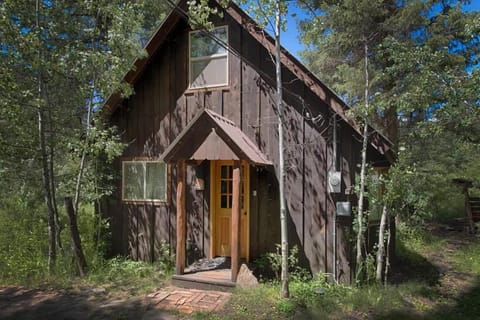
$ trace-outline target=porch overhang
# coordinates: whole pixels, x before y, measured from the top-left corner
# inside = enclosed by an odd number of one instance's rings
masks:
[[[244,160],[253,165],[271,165],[272,163],[259,149],[256,144],[249,139],[232,121],[208,109],[204,109],[192,120],[169,146],[161,156],[161,160],[168,162],[173,162],[187,160]]]

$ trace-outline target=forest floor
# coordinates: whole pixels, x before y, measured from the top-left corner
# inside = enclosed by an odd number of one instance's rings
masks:
[[[124,297],[117,295],[114,296],[106,294],[103,288],[88,287],[84,287],[73,289],[71,288],[63,290],[48,288],[42,288],[30,289],[10,286],[8,287],[0,288],[0,319],[20,319],[24,320],[45,319],[71,320],[92,319],[161,319],[169,320],[174,319],[178,318],[169,312],[152,308],[147,302],[145,296],[135,297]]]
[[[407,303],[405,310],[393,313],[398,313],[398,319],[413,319],[417,318],[428,319],[480,319],[480,270],[478,270],[478,262],[480,257],[476,257],[480,243],[480,237],[465,232],[464,224],[453,223],[447,224],[431,223],[425,226],[426,234],[431,236],[429,245],[420,246],[413,251],[418,258],[403,265],[400,259],[397,268],[397,276],[401,279],[392,279],[399,283],[417,277],[425,282],[426,286],[416,294],[407,294],[402,297]]]
[[[472,270],[469,265],[468,249],[474,244],[478,245],[479,239],[467,234],[459,227],[436,224],[428,224],[427,233],[433,235],[430,245],[421,246],[410,252],[412,260],[399,261],[397,271],[392,277],[393,285],[388,289],[358,289],[342,292],[351,292],[351,296],[362,294],[365,301],[358,302],[362,297],[356,297],[356,302],[348,301],[343,297],[335,297],[329,311],[324,310],[325,303],[317,299],[318,304],[299,306],[295,304],[287,310],[282,310],[286,305],[277,298],[267,300],[264,289],[236,292],[232,295],[212,292],[198,292],[192,296],[185,290],[166,286],[149,294],[130,294],[128,290],[111,292],[108,287],[82,284],[62,288],[45,286],[34,288],[28,288],[15,286],[0,287],[0,319],[63,319],[67,320],[88,319],[166,319],[249,319],[253,317],[260,319],[282,318],[321,319],[480,319],[480,280],[479,273]],[[467,252],[467,259],[459,258],[459,252]],[[409,284],[405,290],[405,282],[416,284]],[[176,306],[184,305],[183,309]],[[199,301],[197,305],[192,301]]]
[[[220,310],[230,298],[231,293],[226,292],[208,291],[192,289],[185,289],[168,286],[148,295],[133,296],[121,295],[118,291],[113,295],[106,292],[105,288],[99,287],[87,287],[83,286],[75,289],[63,290],[57,290],[45,288],[31,289],[16,287],[8,287],[0,288],[0,319],[42,319],[62,320],[107,319],[169,320],[173,320],[190,317],[193,312],[214,312]]]

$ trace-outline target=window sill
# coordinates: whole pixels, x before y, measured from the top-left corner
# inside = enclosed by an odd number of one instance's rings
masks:
[[[220,85],[218,86],[209,86],[194,88],[187,88],[184,93],[186,95],[194,95],[195,93],[202,92],[204,93],[218,91],[226,92],[230,91],[230,86],[228,85]]]
[[[162,200],[121,200],[121,203],[127,205],[150,205],[157,206],[168,205],[168,203],[166,200],[160,201]]]

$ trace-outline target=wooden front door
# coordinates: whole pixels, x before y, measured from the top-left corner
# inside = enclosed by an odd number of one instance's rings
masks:
[[[232,176],[234,165],[233,161],[212,161],[211,169],[212,175],[212,205],[213,209],[212,226],[212,242],[211,246],[213,250],[212,256],[230,256],[231,230],[232,198]],[[242,162],[241,171],[241,195],[240,250],[240,257],[249,260],[249,166],[247,162]]]

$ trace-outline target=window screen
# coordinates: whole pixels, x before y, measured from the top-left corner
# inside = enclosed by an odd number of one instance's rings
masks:
[[[190,32],[190,65],[189,72],[190,88],[198,88],[212,86],[228,85],[228,52],[226,48],[228,44],[228,30],[226,26],[221,26],[208,33],[201,31]]]
[[[167,182],[166,164],[158,161],[123,161],[123,186],[122,199],[129,201],[166,201]]]

